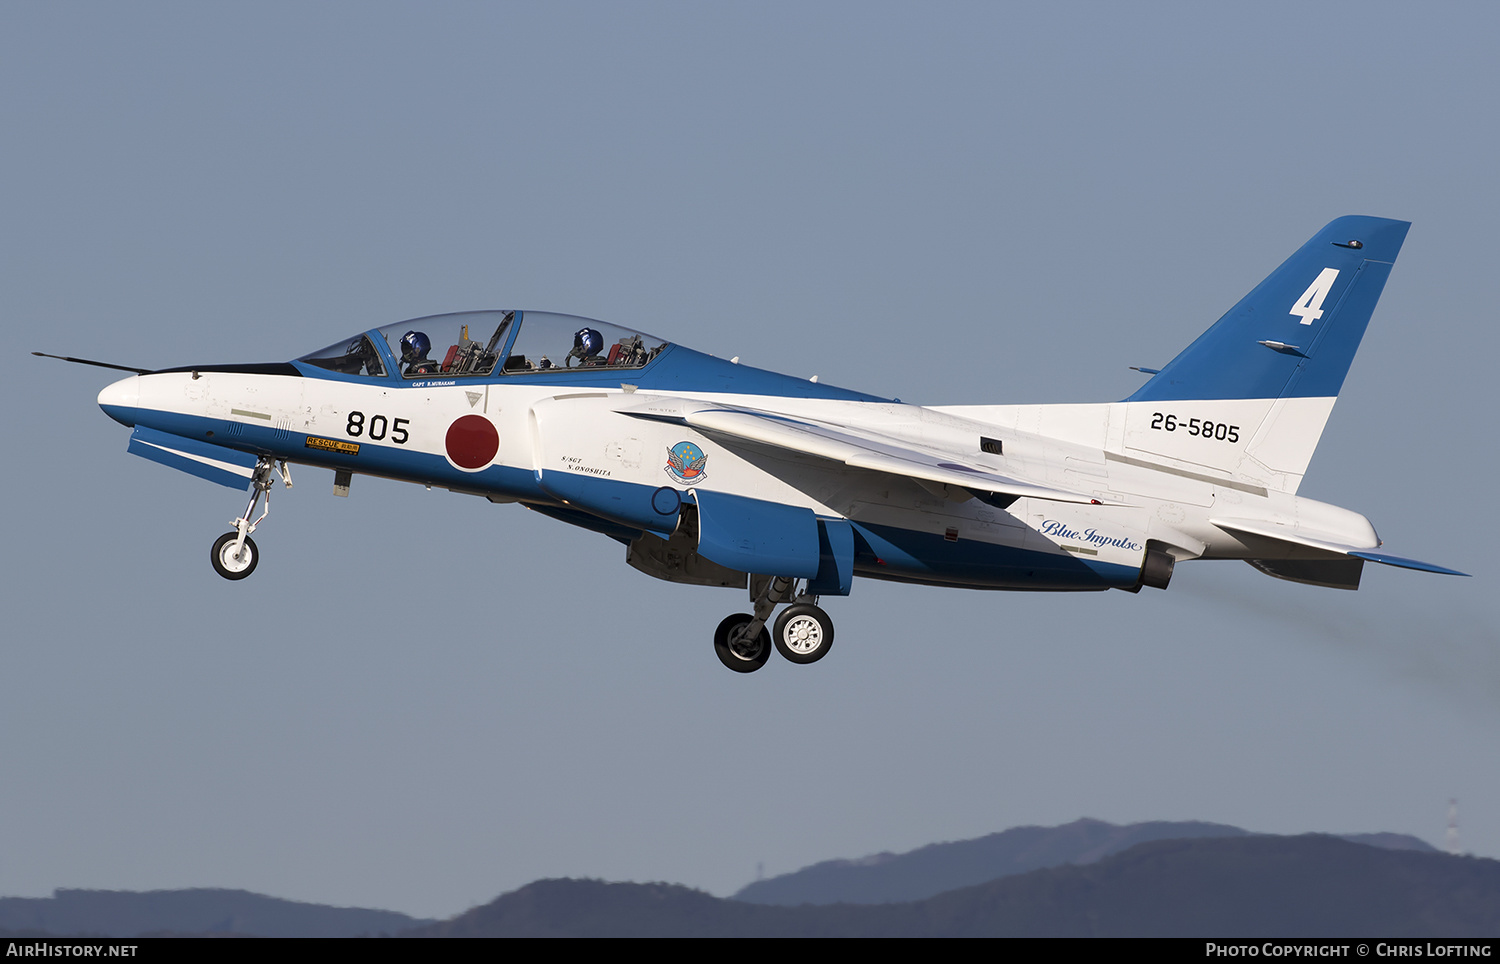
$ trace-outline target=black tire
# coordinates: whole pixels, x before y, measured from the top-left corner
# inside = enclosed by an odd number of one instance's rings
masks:
[[[775,646],[782,656],[793,663],[806,664],[816,662],[825,656],[831,647],[834,635],[833,623],[827,613],[816,606],[804,603],[788,606],[776,620],[773,636]]]
[[[749,673],[758,670],[766,663],[773,648],[769,632],[762,626],[758,640],[748,642],[740,638],[743,627],[755,618],[750,614],[741,613],[731,615],[722,621],[715,632],[714,647],[720,661],[731,670],[741,673]]]
[[[255,570],[259,560],[258,548],[251,537],[246,537],[240,557],[236,559],[232,554],[233,544],[238,537],[238,532],[229,532],[219,537],[215,542],[211,551],[211,562],[216,572],[224,578],[230,580],[238,580],[246,578]]]

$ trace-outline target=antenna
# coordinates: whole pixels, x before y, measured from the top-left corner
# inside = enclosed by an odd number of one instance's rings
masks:
[[[1450,798],[1445,839],[1445,849],[1447,853],[1457,856],[1461,853],[1460,848],[1458,818],[1458,802],[1456,798]]]

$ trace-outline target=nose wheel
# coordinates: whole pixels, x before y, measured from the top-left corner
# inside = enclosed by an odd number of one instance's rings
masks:
[[[228,532],[219,537],[214,543],[211,553],[211,562],[216,572],[227,580],[239,580],[247,577],[255,570],[259,558],[258,549],[253,539],[246,536],[241,545],[239,532]]]
[[[285,487],[292,487],[289,468],[284,459],[279,462],[263,455],[257,462],[252,478],[252,495],[244,513],[230,522],[235,530],[224,534],[214,542],[211,552],[211,562],[215,571],[226,580],[239,580],[248,577],[256,568],[259,557],[258,548],[250,535],[268,515],[273,470],[278,472]],[[258,518],[250,521],[257,505],[264,498],[264,507]]]

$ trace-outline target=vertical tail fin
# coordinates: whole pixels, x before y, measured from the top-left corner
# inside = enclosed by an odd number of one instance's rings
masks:
[[[1408,222],[1352,215],[1332,221],[1127,400],[1125,446],[1145,453],[1220,469],[1282,491],[1296,491],[1410,226]]]

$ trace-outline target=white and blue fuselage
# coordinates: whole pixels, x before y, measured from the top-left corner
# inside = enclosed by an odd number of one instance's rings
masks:
[[[525,506],[625,542],[631,564],[662,579],[710,585],[748,585],[757,608],[748,630],[758,634],[773,604],[812,599],[849,593],[854,576],[986,589],[1063,590],[1165,588],[1175,562],[1199,558],[1246,559],[1270,576],[1355,589],[1364,561],[1451,572],[1385,554],[1363,515],[1295,495],[1408,226],[1385,218],[1342,218],[1330,224],[1131,398],[1105,404],[921,407],[752,368],[591,319],[533,311],[492,311],[436,316],[373,329],[288,363],[184,368],[130,376],[103,389],[98,402],[111,417],[134,428],[130,451],[226,485],[267,488],[272,462],[300,463],[332,468],[343,493],[354,475],[373,475],[439,486]],[[821,626],[804,620],[788,657],[811,662]]]

